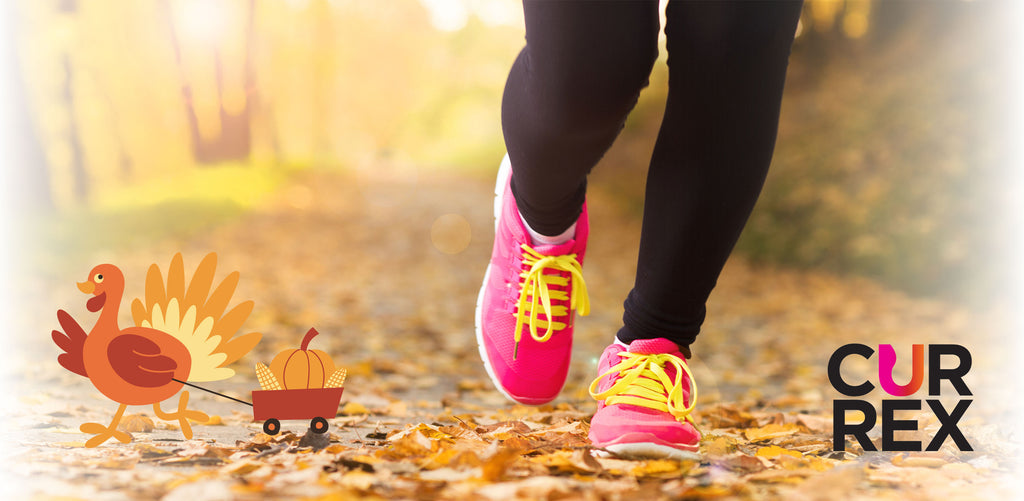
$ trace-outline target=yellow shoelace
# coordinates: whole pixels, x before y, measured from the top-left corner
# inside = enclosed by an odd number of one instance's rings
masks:
[[[521,245],[523,252],[523,263],[531,267],[519,274],[523,281],[516,314],[517,320],[514,332],[515,348],[512,360],[517,358],[524,323],[528,323],[531,337],[538,342],[547,342],[554,332],[565,328],[566,324],[553,319],[571,314],[569,310],[577,311],[584,316],[589,314],[589,299],[582,273],[582,265],[576,260],[576,254],[557,256],[546,256],[539,253],[526,244]],[[569,272],[569,277],[543,273],[545,269]],[[561,290],[552,290],[550,286],[569,286],[571,281],[571,293]],[[552,300],[569,301],[569,306],[551,304]],[[538,309],[542,309],[546,319],[538,319]],[[543,335],[539,333],[538,326],[546,329]]]
[[[630,404],[667,412],[680,421],[686,420],[694,424],[690,414],[694,410],[697,397],[697,388],[692,374],[685,362],[677,356],[670,354],[640,354],[623,351],[617,354],[623,359],[619,363],[594,380],[589,389],[591,396],[598,400],[604,400],[606,405],[619,404]],[[602,392],[596,392],[599,381],[616,372],[621,376],[610,388]],[[685,405],[682,383],[683,373],[690,377],[690,406]],[[665,368],[669,363],[676,369],[674,378],[670,378]]]

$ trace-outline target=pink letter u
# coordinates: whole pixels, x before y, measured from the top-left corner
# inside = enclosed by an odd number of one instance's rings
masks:
[[[896,362],[896,355],[893,346],[889,344],[880,344],[879,349],[879,362],[878,373],[880,385],[890,395],[899,397],[911,395],[921,387],[924,377],[924,344],[913,344],[912,367],[912,377],[909,383],[905,385],[897,385],[893,380],[893,372]]]

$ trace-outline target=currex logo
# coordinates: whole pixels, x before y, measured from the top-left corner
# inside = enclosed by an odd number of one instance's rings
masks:
[[[928,349],[928,397],[939,397],[941,380],[948,380],[959,396],[968,397],[973,395],[962,379],[970,370],[972,362],[970,353],[964,346],[952,344],[929,344]],[[833,433],[833,450],[844,451],[846,435],[852,435],[865,451],[877,451],[867,434],[878,422],[876,410],[872,404],[864,400],[853,398],[834,400]],[[879,344],[878,349],[878,383],[887,394],[896,397],[905,397],[915,394],[923,386],[925,374],[924,359],[926,346],[914,343],[912,350],[912,376],[909,384],[899,385],[893,381],[893,370],[896,364],[895,350],[891,344]],[[883,399],[881,409],[882,451],[922,451],[922,442],[915,440],[894,440],[894,432],[898,430],[917,430],[917,421],[895,419],[895,410],[922,410],[922,399]],[[938,451],[947,437],[951,438],[961,451],[973,451],[957,424],[973,401],[963,397],[949,413],[938,399],[924,400],[941,424],[925,451]],[[861,397],[870,393],[876,386],[869,380],[855,386],[842,379],[840,368],[846,357],[854,355],[869,359],[875,354],[875,350],[863,344],[851,343],[838,348],[831,356],[828,365],[828,380],[836,390],[848,397]],[[847,423],[846,411],[861,411],[865,418],[860,423]],[[956,367],[942,368],[943,356],[957,357]]]

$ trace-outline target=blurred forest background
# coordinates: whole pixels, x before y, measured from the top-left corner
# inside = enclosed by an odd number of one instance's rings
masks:
[[[146,238],[154,232],[193,231],[243,213],[304,169],[328,169],[405,172],[421,175],[440,169],[490,178],[504,152],[498,105],[508,68],[523,44],[521,4],[514,0],[135,0],[26,0],[7,7],[8,63],[20,69],[8,82],[15,97],[11,189],[18,221],[45,248],[56,249]],[[1020,58],[1006,36],[1017,28],[1005,8],[1011,2],[834,0],[810,0],[805,5],[791,61],[777,151],[767,186],[738,248],[750,259],[869,276],[911,292],[988,304],[996,299],[1012,276],[991,263],[1007,263],[1022,202],[1009,179],[1014,145],[1004,112],[1022,84],[1012,72]],[[613,192],[624,208],[640,217],[644,174],[661,116],[668,81],[662,59],[619,141],[596,171],[594,187]]]

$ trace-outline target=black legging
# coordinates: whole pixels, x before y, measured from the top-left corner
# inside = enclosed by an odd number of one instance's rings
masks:
[[[761,191],[773,151],[787,63],[802,2],[670,0],[666,9],[669,86],[665,115],[649,167],[637,273],[634,288],[625,301],[624,326],[617,335],[623,342],[660,336],[674,341],[685,350],[695,340],[705,316],[705,303]],[[656,57],[659,24],[658,1],[562,1],[524,0],[527,45],[513,64],[504,92],[502,118],[505,140],[513,169],[512,190],[524,219],[540,234],[559,235],[578,219],[585,196],[587,174],[612,144],[647,80]]]

